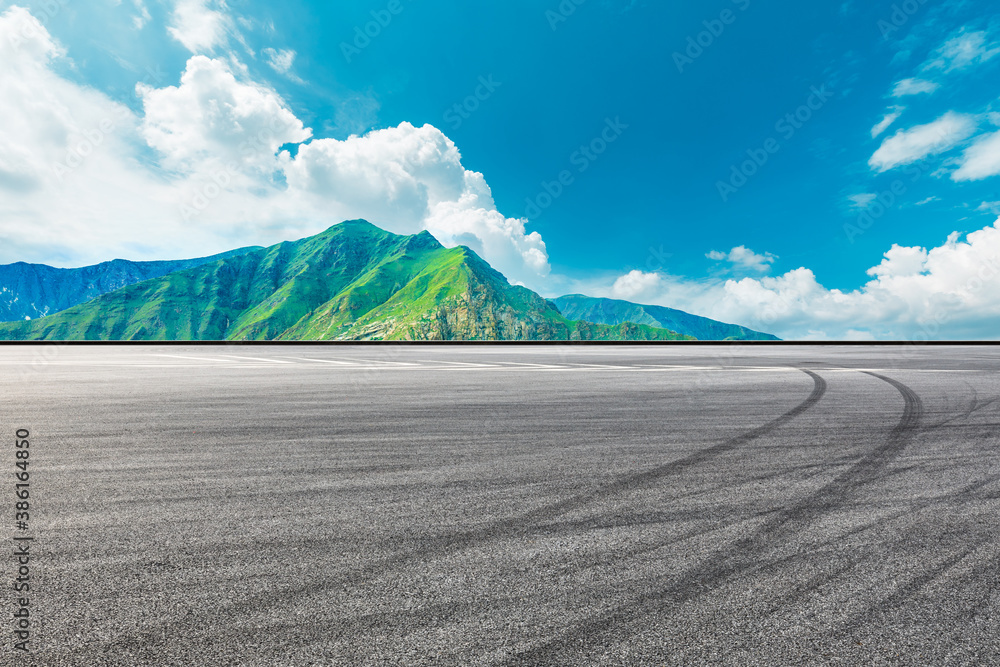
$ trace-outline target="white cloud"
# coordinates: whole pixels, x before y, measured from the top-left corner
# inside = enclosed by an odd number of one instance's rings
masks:
[[[865,209],[877,198],[877,194],[871,193],[863,193],[849,196],[848,199],[851,203],[851,208],[861,209]]]
[[[65,55],[65,49],[55,41],[41,23],[27,10],[18,6],[12,6],[0,16],[0,52],[5,66],[19,69],[35,67],[46,64],[54,59]]]
[[[936,196],[930,196],[920,201],[915,204],[917,206],[922,206],[935,201],[940,201],[940,198]]]
[[[147,23],[151,20],[151,15],[144,1],[145,0],[133,0],[133,4],[137,12],[137,14],[133,16],[133,24],[136,29],[140,30],[144,28]]]
[[[227,16],[217,9],[213,9],[211,0],[177,0],[171,16],[171,23],[168,29],[169,34],[193,53],[206,53],[225,43],[230,24]],[[224,8],[226,3],[220,2],[219,7]]]
[[[234,164],[241,170],[258,170],[268,173],[278,168],[276,154],[281,144],[305,142],[312,134],[288,108],[276,92],[259,84],[238,80],[224,60],[195,56],[188,61],[179,85],[156,89],[141,83],[137,88],[145,114],[141,131],[147,143],[163,155],[168,167],[192,171],[210,163],[214,168]]]
[[[293,50],[287,49],[276,50],[272,48],[264,48],[261,53],[267,58],[268,64],[277,72],[283,74],[287,74],[293,65],[297,53]]]
[[[512,281],[519,284],[537,283],[537,278],[547,276],[550,270],[545,243],[538,232],[527,233],[524,219],[507,218],[497,211],[489,188],[481,173],[465,171],[465,189],[457,201],[442,201],[431,205],[422,225],[446,246],[459,245],[469,246]]]
[[[525,232],[525,220],[507,218],[497,211],[489,188],[482,174],[464,169],[458,148],[437,128],[427,125],[418,128],[404,122],[398,127],[375,131],[361,137],[352,136],[345,140],[321,139],[302,146],[296,157],[286,168],[290,196],[300,203],[322,209],[335,202],[342,218],[364,217],[387,229],[401,233],[428,229],[446,245],[469,245],[512,280],[527,283],[549,273],[548,256],[540,234]]]
[[[869,160],[869,165],[880,172],[917,161],[931,155],[942,153],[956,146],[974,133],[977,124],[972,116],[949,112],[932,122],[905,130],[899,130],[895,135],[886,139]]]
[[[0,15],[0,61],[5,64],[0,86],[0,188],[12,191],[0,197],[0,254],[4,261],[30,261],[84,263],[146,253],[148,258],[165,258],[185,252],[181,238],[193,249],[206,239],[198,228],[182,233],[177,224],[176,207],[171,206],[170,190],[159,177],[141,166],[136,157],[143,143],[137,131],[139,121],[129,108],[90,88],[76,84],[54,73],[52,67],[65,53],[38,21],[24,9],[12,8]]]
[[[964,181],[979,180],[1000,174],[1000,131],[980,136],[964,153],[961,159],[961,166],[952,175],[952,179],[956,181]]]
[[[653,298],[663,289],[663,278],[657,273],[647,273],[638,270],[634,270],[616,279],[611,289],[611,294],[614,298],[631,301],[641,301]]]
[[[447,244],[468,244],[506,275],[537,289],[549,268],[544,241],[521,221],[498,212],[484,175],[465,169],[457,146],[436,127],[401,125],[341,141],[319,138],[300,145],[296,156],[275,153],[284,142],[308,141],[308,131],[274,90],[248,79],[244,69],[218,59],[192,56],[178,86],[140,88],[144,112],[140,116],[97,91],[57,75],[52,66],[64,53],[39,22],[23,9],[12,8],[0,15],[0,118],[0,188],[17,194],[0,198],[0,261],[24,260],[76,265],[122,256],[137,259],[160,259],[202,255],[252,243],[266,244],[310,234],[346,218],[362,217],[399,234],[429,229]],[[773,277],[697,281],[638,271],[605,282],[607,295],[662,304],[775,333],[783,337],[879,338],[997,338],[1000,315],[1000,228],[994,225],[930,249],[892,246],[862,288],[853,291],[827,290],[807,267]],[[932,154],[963,140],[975,127],[971,118],[947,113],[934,133],[923,126],[903,131],[884,141],[876,165],[902,164],[914,154]],[[714,257],[745,269],[768,270],[775,258],[740,246]],[[194,218],[185,221],[182,211],[197,194],[205,203]],[[248,157],[239,147],[255,137],[261,149]],[[962,168],[976,169],[978,153],[968,149]],[[235,158],[240,169],[219,175],[218,167]]]
[[[250,244],[266,245],[313,234],[345,219],[363,217],[395,233],[414,233],[428,228],[447,245],[467,244],[508,277],[537,289],[550,268],[542,236],[525,228],[525,221],[500,214],[483,175],[464,169],[457,146],[439,130],[429,125],[417,128],[408,123],[342,141],[322,139],[300,144],[296,157],[278,149],[284,144],[308,141],[311,135],[276,91],[250,79],[236,60],[191,56],[177,86],[138,86],[143,111],[139,115],[95,90],[61,77],[51,67],[64,51],[26,10],[13,8],[0,15],[0,60],[5,68],[0,87],[0,191],[11,189],[17,196],[0,196],[0,263],[23,260],[73,267],[120,257],[141,260],[200,256]]]
[[[905,107],[893,106],[886,114],[881,121],[874,126],[871,131],[872,138],[876,138],[892,125],[901,115],[905,109]]]
[[[770,253],[759,254],[743,246],[737,246],[727,253],[716,251],[709,252],[706,257],[715,261],[722,261],[729,262],[735,269],[747,270],[759,273],[767,272],[777,257]]]
[[[288,188],[302,196],[320,203],[332,199],[346,205],[350,217],[366,217],[372,220],[399,221],[405,224],[416,223],[428,214],[431,206],[443,201],[458,201],[466,190],[465,170],[461,164],[457,147],[437,129],[429,125],[418,128],[404,122],[400,127],[372,132],[362,137],[353,136],[345,140],[319,139],[301,147],[296,158],[287,168]]]
[[[963,242],[956,231],[940,246],[929,249],[894,245],[885,254],[882,262],[868,271],[871,280],[858,290],[846,291],[825,288],[808,268],[799,268],[780,276],[721,281],[693,281],[675,277],[664,277],[662,287],[653,302],[724,321],[737,323],[790,339],[900,339],[904,340],[1000,338],[1000,224],[1000,219],[995,224],[969,234]]]
[[[930,81],[919,79],[909,78],[900,81],[896,83],[892,93],[892,97],[899,97],[933,93],[939,88],[939,84]]]
[[[983,63],[1000,54],[1000,44],[990,40],[989,35],[984,31],[964,32],[944,43],[924,66],[924,70],[942,70],[947,72],[968,67],[975,64]]]

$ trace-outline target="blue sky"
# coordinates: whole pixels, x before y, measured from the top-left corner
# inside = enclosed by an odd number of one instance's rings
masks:
[[[1000,144],[996,81],[1000,62],[1000,18],[989,2],[817,2],[718,0],[676,4],[642,0],[511,0],[500,4],[404,0],[266,3],[243,0],[96,0],[86,6],[51,0],[0,4],[15,67],[4,72],[8,100],[48,81],[32,104],[52,113],[20,111],[24,130],[0,138],[0,187],[7,186],[0,215],[1,261],[28,260],[68,266],[124,255],[137,259],[199,254],[310,234],[345,217],[363,217],[401,234],[428,228],[447,244],[467,243],[516,281],[549,296],[578,291],[675,306],[796,338],[996,337],[995,317],[990,274],[1000,202]],[[20,158],[42,175],[33,182],[15,168]]]

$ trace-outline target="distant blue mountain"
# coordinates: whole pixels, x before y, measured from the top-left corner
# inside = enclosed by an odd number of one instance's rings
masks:
[[[244,254],[260,248],[247,247],[208,257],[184,260],[137,262],[119,259],[81,268],[63,269],[40,264],[17,263],[0,266],[0,321],[21,321],[50,315],[129,285],[219,260]]]
[[[724,323],[662,306],[637,304],[626,301],[577,295],[568,295],[551,300],[567,319],[591,322],[596,324],[615,325],[628,322],[666,329],[701,340],[731,340],[768,341],[781,340],[774,336],[737,325]]]

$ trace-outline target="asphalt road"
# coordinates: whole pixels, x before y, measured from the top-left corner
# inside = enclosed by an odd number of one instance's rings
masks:
[[[7,433],[0,457],[3,552],[11,553],[14,536],[31,534],[31,655],[14,651],[15,560],[3,558],[5,594],[0,595],[0,664],[79,665],[535,665],[1000,664],[1000,348],[718,347],[302,347],[0,347],[0,432]],[[29,532],[14,527],[15,429],[31,430]]]

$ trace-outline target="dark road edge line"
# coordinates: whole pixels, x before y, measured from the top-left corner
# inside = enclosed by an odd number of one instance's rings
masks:
[[[515,340],[509,341],[493,340],[473,341],[469,340],[435,341],[313,340],[282,341],[276,340],[265,341],[255,340],[238,341],[234,340],[171,340],[149,341],[125,340],[2,340],[0,346],[121,346],[144,347],[169,346],[273,346],[277,347],[310,345],[327,346],[427,346],[433,347],[448,346],[622,346],[689,347],[708,346],[735,347],[747,346],[762,347],[917,347],[957,346],[964,347],[1000,347],[1000,341],[952,340],[917,341],[897,340],[875,341],[801,341],[787,340],[769,341],[750,340],[630,341],[556,340]]]

